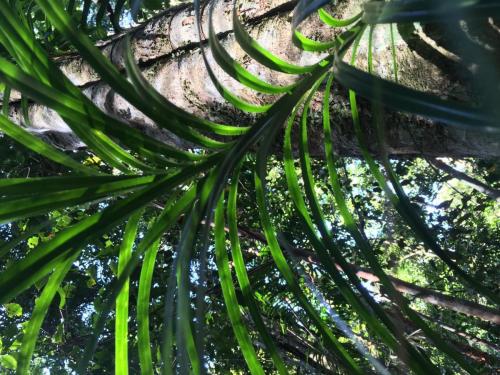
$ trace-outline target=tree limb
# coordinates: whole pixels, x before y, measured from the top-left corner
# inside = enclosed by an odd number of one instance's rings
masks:
[[[480,181],[466,174],[455,169],[442,161],[438,159],[427,159],[429,163],[452,177],[462,181],[477,191],[481,193],[486,195],[495,201],[500,202],[500,190],[495,189]]]
[[[497,309],[492,308],[459,298],[446,295],[428,288],[423,287],[389,276],[392,284],[399,291],[417,298],[434,305],[449,309],[456,312],[471,316],[496,324],[500,324],[500,313]],[[351,267],[356,271],[356,275],[362,279],[375,283],[379,282],[379,278],[369,269],[350,264]],[[293,247],[289,249],[297,256],[309,262],[318,263],[317,257],[315,253],[305,249],[301,249]],[[268,243],[262,234],[243,227],[239,227],[239,234],[263,243]],[[337,268],[342,272],[342,268],[337,264]]]

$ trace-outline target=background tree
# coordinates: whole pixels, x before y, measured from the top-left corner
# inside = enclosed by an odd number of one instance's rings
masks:
[[[224,3],[203,4],[204,40],[208,38],[211,56],[195,44],[200,9],[181,6],[148,19],[165,4],[150,2],[39,2],[1,1],[0,38],[5,59],[0,60],[0,79],[5,85],[0,129],[35,155],[2,138],[6,157],[0,182],[2,230],[0,300],[3,304],[0,367],[20,373],[85,373],[230,373],[406,373],[495,371],[498,356],[497,335],[498,183],[496,162],[486,159],[498,156],[498,115],[495,103],[497,69],[490,49],[471,41],[490,41],[498,31],[496,2],[445,2],[442,7],[427,1],[346,3],[322,9],[326,1],[237,4],[236,14]],[[107,34],[118,33],[134,19],[145,25],[112,37],[98,49],[92,45]],[[186,70],[192,83],[171,94],[173,76],[187,83]],[[447,50],[454,54],[447,66],[434,55]],[[292,34],[283,18],[295,6]],[[248,35],[240,19],[248,20],[247,28],[270,52]],[[310,54],[285,46],[286,37]],[[447,99],[430,94],[436,89],[447,90]],[[415,66],[429,73],[423,82]],[[420,58],[408,54],[407,48],[418,51]],[[435,160],[436,155],[461,159]],[[209,20],[217,20],[217,36]],[[272,29],[279,37],[265,36]]]

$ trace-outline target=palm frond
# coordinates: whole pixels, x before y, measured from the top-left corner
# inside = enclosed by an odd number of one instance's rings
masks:
[[[412,239],[434,253],[457,284],[499,306],[498,294],[454,258],[430,227],[424,214],[413,206],[385,147],[384,108],[423,117],[453,127],[497,136],[500,128],[497,109],[445,99],[404,86],[398,78],[398,55],[392,23],[474,19],[496,16],[500,8],[497,1],[446,1],[439,5],[429,1],[370,1],[352,17],[337,19],[327,7],[329,0],[299,1],[294,11],[290,40],[303,51],[317,54],[316,63],[301,66],[276,55],[252,37],[242,19],[237,0],[233,2],[232,21],[235,39],[248,58],[270,70],[296,77],[292,84],[276,85],[262,78],[228,53],[213,25],[216,0],[204,5],[208,37],[205,44],[201,1],[193,1],[202,59],[215,90],[240,113],[258,113],[253,124],[224,124],[191,114],[163,96],[145,79],[135,58],[129,35],[123,38],[123,72],[96,48],[92,27],[99,28],[106,18],[116,32],[121,30],[120,19],[125,13],[136,19],[148,14],[149,1],[68,1],[36,0],[29,13],[46,17],[45,25],[54,36],[64,38],[113,90],[161,128],[190,145],[186,150],[163,142],[102,111],[67,78],[49,54],[50,43],[40,41],[41,25],[30,23],[12,1],[0,0],[0,42],[5,51],[0,58],[0,81],[4,86],[0,130],[27,149],[68,169],[66,176],[0,179],[0,222],[13,224],[29,218],[45,217],[61,209],[72,213],[84,207],[86,213],[29,252],[12,255],[12,250],[35,232],[17,237],[0,247],[1,258],[13,256],[0,275],[0,304],[12,303],[31,287],[45,283],[32,311],[17,353],[17,374],[30,374],[38,336],[57,293],[83,258],[104,262],[88,249],[101,246],[101,236],[114,234],[122,237],[116,274],[103,290],[90,335],[76,370],[85,374],[91,365],[102,334],[107,331],[114,307],[116,312],[113,333],[115,345],[114,369],[116,374],[127,374],[132,367],[130,320],[136,322],[138,365],[142,374],[205,373],[213,358],[208,358],[206,336],[208,289],[213,279],[219,284],[223,296],[217,300],[224,310],[249,372],[262,375],[273,368],[280,374],[294,373],[269,324],[274,312],[260,298],[239,237],[239,184],[253,174],[252,200],[269,254],[265,277],[279,279],[287,295],[272,307],[278,311],[290,299],[307,322],[297,326],[315,333],[315,351],[325,354],[329,368],[339,374],[390,373],[381,357],[390,352],[402,367],[418,374],[441,374],[440,362],[404,332],[390,313],[394,307],[446,360],[470,374],[480,371],[424,317],[393,284],[347,195],[348,187],[339,167],[333,141],[335,114],[330,108],[332,92],[338,87],[348,91],[353,130],[367,170],[403,222]],[[86,164],[40,139],[8,118],[11,89],[56,112],[104,165],[101,169]],[[268,168],[275,143],[282,144],[284,179],[296,228],[319,260],[312,272],[321,272],[328,285],[317,285],[293,256],[293,242],[283,239],[273,205]],[[317,187],[320,182],[310,150],[312,117],[320,117],[322,125],[320,146],[324,151],[324,179],[341,226],[333,227]],[[388,23],[394,81],[379,77],[374,70],[373,35],[375,26]],[[276,99],[270,104],[255,104],[226,88],[210,64],[208,54],[230,78],[249,89]],[[362,283],[348,257],[355,256],[369,266],[382,285],[388,304],[381,303]],[[299,27],[313,16],[335,32],[330,40],[319,40],[301,32]],[[332,306],[325,292],[334,288],[344,312],[363,324],[362,330],[349,327]],[[158,254],[168,234],[179,228],[168,263],[169,277],[165,277]],[[367,70],[356,67],[358,48],[368,29]],[[359,113],[358,96],[370,102],[373,124],[367,124]],[[352,255],[345,254],[335,233],[343,230],[355,249]],[[367,127],[374,125],[377,140],[366,140]],[[136,305],[134,276],[140,267]],[[163,299],[163,314],[158,318],[157,299]],[[381,152],[374,156],[370,142],[379,146]],[[159,286],[163,297],[151,296]],[[322,112],[315,111],[319,96]]]

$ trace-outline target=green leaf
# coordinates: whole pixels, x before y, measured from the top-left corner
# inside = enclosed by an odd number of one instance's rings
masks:
[[[5,310],[6,308],[7,316],[10,318],[18,317],[22,316],[23,312],[22,306],[16,303],[8,303],[4,305]]]
[[[0,355],[0,364],[3,368],[7,369],[14,370],[17,368],[17,362],[16,358],[12,355],[8,354],[3,354],[5,355]]]
[[[388,173],[391,186],[388,183],[367,148],[367,143],[363,134],[357,108],[356,97],[355,93],[351,90],[350,95],[351,109],[355,132],[357,138],[361,148],[363,156],[378,183],[396,209],[427,247],[433,251],[446,265],[452,269],[455,274],[479,293],[482,294],[496,304],[500,304],[500,297],[494,292],[485,287],[478,281],[460,268],[442,248],[438,243],[424,221],[416,211],[403,189],[390,164],[385,147],[385,139],[381,122],[381,109],[377,102],[374,102],[374,116],[373,116],[379,143],[382,147],[383,163]],[[368,65],[370,73],[372,69],[371,46],[372,32],[370,31]]]
[[[56,344],[61,344],[64,340],[64,323],[59,323],[56,328],[56,330],[53,336],[53,342]]]
[[[323,9],[319,9],[318,11],[319,17],[324,23],[330,26],[335,27],[343,27],[348,26],[359,20],[363,16],[363,12],[361,12],[350,18],[342,20],[334,18],[332,15]]]
[[[106,135],[97,129],[96,126],[110,127],[115,121],[106,122],[96,110],[92,110],[93,104],[88,108],[89,104],[88,99],[83,99],[79,100],[61,92],[57,92],[55,89],[34,80],[23,72],[18,68],[4,59],[0,58],[0,80],[7,82],[20,91],[29,92],[30,96],[43,104],[53,108],[59,113],[77,135],[88,145],[92,147],[97,154],[113,166],[125,172],[130,172],[129,165],[139,169],[150,170],[152,169],[125,151],[115,143]],[[135,132],[130,129],[130,134]],[[25,138],[27,134],[22,134]],[[11,128],[11,132],[15,131]],[[5,128],[5,121],[3,125]]]
[[[229,194],[227,206],[227,214],[231,247],[232,257],[236,274],[245,305],[248,307],[250,314],[259,334],[264,342],[273,362],[277,369],[280,375],[289,374],[275,344],[267,328],[264,323],[256,303],[249,279],[239,241],[236,213],[237,209],[237,192],[239,177],[240,165],[235,172],[232,179]]]
[[[129,342],[128,338],[129,298],[129,280],[126,279],[116,299],[115,337],[115,374],[128,374],[129,365],[128,358],[128,348]],[[118,273],[117,277],[122,276],[126,265],[130,262],[132,250],[138,230],[139,221],[143,212],[140,211],[131,216],[127,223],[119,253]]]
[[[177,355],[182,373],[189,367],[189,363],[195,373],[200,373],[202,364],[199,349],[195,342],[192,325],[192,316],[190,292],[190,279],[189,265],[194,250],[194,246],[200,223],[202,217],[199,198],[204,195],[199,193],[196,202],[192,206],[181,233],[178,249],[176,268],[177,297],[176,310],[176,315],[178,319],[176,323],[176,342],[178,350]],[[200,190],[203,190],[203,180],[200,184],[202,186]],[[166,362],[166,365],[170,366],[172,365]]]
[[[389,296],[412,321],[418,327],[429,337],[440,350],[449,355],[464,369],[471,373],[476,373],[473,367],[452,347],[441,337],[435,332],[409,307],[408,303],[400,293],[394,287],[380,265],[374,254],[372,246],[367,240],[352,223],[350,231],[368,262],[372,269],[386,289]],[[385,178],[380,171],[374,160],[368,151],[363,137],[361,131],[359,113],[357,108],[356,95],[351,89],[350,93],[351,113],[356,134],[365,159],[369,166],[372,173],[379,183],[383,186],[386,193],[391,200],[396,198],[388,186]],[[356,55],[356,50],[359,44],[359,37],[354,48],[351,63],[353,63]]]
[[[167,202],[166,208],[152,227],[147,232],[137,247],[137,251],[133,252],[131,258],[125,267],[121,276],[117,278],[109,288],[106,294],[105,303],[101,306],[91,339],[87,343],[85,350],[78,365],[79,372],[85,372],[97,345],[99,336],[104,328],[107,316],[113,307],[116,298],[124,283],[134,270],[138,263],[142,254],[160,238],[163,233],[176,223],[180,215],[184,214],[189,208],[196,194],[196,188],[191,188],[182,195],[181,198],[176,200],[175,203],[171,200]]]
[[[317,65],[301,66],[291,64],[274,55],[263,47],[248,34],[238,16],[236,6],[237,2],[235,0],[233,11],[233,26],[236,39],[244,51],[258,62],[271,69],[285,73],[292,74],[301,74],[311,72]]]
[[[143,95],[149,99],[159,107],[163,111],[167,112],[175,121],[166,128],[170,128],[170,126],[181,126],[181,124],[185,124],[195,129],[202,130],[216,134],[223,135],[238,135],[246,133],[249,128],[244,126],[232,126],[215,123],[206,119],[199,118],[189,113],[182,109],[177,107],[156,91],[152,86],[142,75],[135,62],[129,44],[126,50],[127,51],[125,64],[127,71],[137,90]],[[217,143],[216,146],[221,147],[221,143]],[[158,124],[162,127],[163,120]]]
[[[38,245],[39,241],[40,238],[38,236],[34,236],[30,238],[29,238],[27,242],[29,248],[31,249],[35,248]]]
[[[59,309],[63,309],[66,303],[66,299],[67,293],[66,294],[67,288],[59,287],[57,291],[57,292],[59,295],[60,300],[59,303]]]
[[[122,77],[114,65],[112,65],[108,59],[104,57],[99,49],[95,47],[85,34],[79,31],[60,6],[45,0],[38,0],[38,3],[45,12],[52,22],[63,34],[69,38],[82,55],[114,90],[142,112],[153,119],[161,126],[165,123],[166,118],[162,107],[155,107],[153,102],[144,99],[143,91],[135,90],[133,85]],[[195,133],[183,131],[178,125],[175,116],[170,125],[166,127],[175,133],[181,131],[183,135],[190,137]],[[198,141],[207,141],[206,146],[221,146],[221,143],[213,140],[205,136],[196,137]]]
[[[20,91],[26,91],[49,106],[56,105],[56,109],[76,134],[100,156],[112,165],[121,170],[128,170],[123,164],[123,160],[139,169],[149,169],[146,165],[125,152],[106,135],[110,134],[115,137],[132,149],[142,154],[147,154],[151,160],[161,161],[162,157],[155,154],[155,151],[163,150],[166,155],[182,156],[186,157],[190,153],[183,153],[161,142],[144,135],[137,129],[126,127],[119,121],[114,118],[103,113],[76,87],[71,83],[47,57],[45,53],[38,45],[28,41],[31,37],[20,23],[16,16],[7,10],[6,23],[11,25],[15,30],[5,29],[6,39],[18,38],[20,47],[25,55],[29,56],[29,62],[23,65],[25,71],[39,78],[40,82],[35,82],[19,71],[14,74],[15,68],[9,64],[0,64],[7,76],[1,79],[14,80],[17,89],[19,85],[29,86],[31,89]],[[129,94],[135,92],[128,82],[119,75],[115,68],[106,61],[95,47],[89,47],[96,53],[99,61],[117,74],[113,78],[118,81],[117,86],[123,87],[124,81]],[[54,89],[61,92],[55,96]],[[77,33],[85,41],[86,37]],[[148,108],[143,108],[149,115]],[[104,128],[107,134],[101,133]],[[139,105],[136,99],[134,105]],[[31,49],[35,50],[34,57]],[[54,8],[59,5],[53,4]],[[34,72],[32,68],[37,68]],[[89,133],[88,128],[92,129]]]
[[[335,282],[344,298],[378,335],[391,347],[398,353],[404,362],[408,361],[411,367],[416,369],[416,373],[424,373],[429,370],[421,370],[423,361],[418,354],[409,344],[404,336],[366,290],[360,283],[356,275],[331,239],[330,231],[326,228],[325,221],[315,192],[307,141],[307,133],[306,128],[308,106],[314,92],[313,90],[305,102],[302,116],[299,149],[305,191],[313,213],[314,223],[318,228],[322,238],[319,238],[301,195],[293,162],[293,157],[291,145],[291,132],[296,112],[294,111],[288,122],[285,135],[284,153],[286,177],[290,192],[298,213],[303,220],[304,228],[308,237],[316,250],[322,265]],[[365,301],[361,301],[351,290],[337,270],[337,266],[333,262],[329,253],[333,253],[334,258],[362,296]],[[331,87],[333,76],[329,77],[324,101],[324,121],[329,130],[329,116],[328,97]],[[331,147],[331,133],[325,133],[325,149],[327,153],[327,162],[332,163],[334,152]],[[363,302],[367,302],[373,310],[392,332],[390,332],[376,320],[374,316],[366,308]],[[349,218],[343,211],[344,219]]]
[[[139,287],[137,301],[137,320],[138,330],[137,335],[139,356],[139,360],[141,368],[141,374],[146,375],[151,375],[154,373],[153,368],[153,363],[151,349],[149,318],[150,294],[156,257],[160,244],[160,240],[157,240],[146,252],[143,261],[139,282]]]
[[[209,43],[213,57],[222,69],[230,76],[246,86],[260,92],[271,94],[288,92],[297,84],[293,84],[281,87],[267,83],[251,73],[229,55],[230,54],[226,51],[215,33],[213,23],[213,11],[214,7],[212,2],[210,7],[209,18]]]
[[[49,278],[40,296],[36,299],[34,309],[23,337],[22,344],[18,359],[19,363],[17,374],[23,375],[29,373],[29,367],[41,326],[49,308],[59,288],[61,283],[79,254],[79,252],[62,261],[57,265],[53,273]]]
[[[246,129],[217,124],[207,121],[200,121],[194,116],[178,108],[156,91],[156,89],[143,77],[141,72],[137,66],[130,45],[130,41],[127,37],[126,42],[126,58],[125,65],[129,76],[134,84],[136,91],[157,109],[155,110],[169,113],[168,117],[150,114],[151,117],[156,120],[157,125],[163,128],[167,129],[189,141],[208,148],[223,148],[228,145],[223,142],[217,141],[200,133],[192,128],[203,130],[208,130],[217,134],[225,135],[238,134],[243,133]],[[191,126],[184,126],[187,124]]]
[[[226,89],[208,67],[217,90],[239,109],[264,113],[251,127],[219,124],[191,115],[167,100],[148,83],[137,66],[129,46],[124,60],[128,79],[101,52],[86,34],[106,36],[105,12],[114,11],[111,21],[115,31],[120,29],[119,20],[129,8],[134,18],[142,2],[137,0],[109,2],[36,0],[32,2],[0,0],[0,41],[5,59],[0,60],[0,78],[5,83],[4,118],[0,117],[0,130],[22,145],[72,170],[71,178],[0,179],[0,219],[6,221],[50,212],[56,224],[48,237],[37,233],[51,223],[39,226],[23,220],[21,235],[0,245],[0,258],[14,249],[0,275],[0,302],[9,302],[32,284],[43,290],[35,305],[19,354],[18,374],[28,372],[40,326],[57,292],[60,296],[59,307],[63,308],[67,295],[61,284],[74,261],[93,244],[85,257],[111,267],[118,279],[100,288],[92,334],[79,364],[78,373],[85,373],[116,302],[117,315],[116,350],[123,349],[116,357],[116,373],[127,373],[128,281],[144,256],[138,288],[137,325],[139,360],[143,375],[157,372],[150,352],[156,343],[150,331],[150,295],[158,244],[166,230],[183,221],[183,228],[166,285],[162,356],[155,361],[164,373],[202,373],[206,366],[204,322],[218,323],[204,311],[206,273],[211,270],[207,260],[213,252],[208,235],[215,209],[215,256],[230,322],[251,372],[261,374],[268,353],[280,375],[288,373],[261,314],[280,314],[283,295],[291,296],[301,305],[302,327],[316,336],[313,350],[330,358],[347,373],[367,373],[371,364],[357,360],[367,358],[345,330],[329,327],[324,305],[313,287],[304,288],[304,276],[295,262],[288,263],[283,250],[294,250],[278,235],[272,218],[275,212],[265,185],[280,186],[280,173],[268,178],[267,161],[271,143],[286,121],[284,154],[286,181],[299,225],[292,231],[315,251],[312,269],[334,294],[334,306],[340,306],[373,351],[391,355],[390,362],[418,374],[438,374],[441,364],[455,362],[471,373],[477,371],[455,352],[446,339],[433,332],[394,288],[381,266],[387,255],[378,253],[349,209],[336,167],[330,125],[329,98],[333,80],[375,102],[373,113],[379,144],[383,140],[382,115],[377,103],[458,126],[493,133],[498,132],[498,115],[483,108],[443,100],[397,85],[398,71],[392,24],[390,37],[395,82],[386,82],[372,74],[372,27],[368,51],[368,74],[341,62],[344,55],[366,25],[360,17],[369,22],[458,20],[458,13],[473,17],[495,17],[499,5],[490,0],[433,2],[426,0],[367,2],[364,13],[340,21],[321,9],[329,0],[300,0],[294,15],[292,31],[294,43],[306,51],[331,51],[328,57],[317,64],[305,67],[291,64],[270,53],[248,35],[234,8],[233,21],[237,40],[249,55],[267,67],[291,74],[304,74],[294,85],[280,87],[269,84],[237,63],[221,45],[213,29],[210,7],[209,42],[215,60],[232,77],[252,89],[266,93],[283,95],[271,106],[254,106]],[[193,145],[190,151],[176,149],[148,136],[100,110],[58,70],[52,56],[72,49],[66,40],[77,47],[77,51],[112,89],[154,122]],[[97,157],[101,166],[114,168],[131,176],[103,176],[18,127],[7,118],[10,87],[22,92],[21,109],[27,119],[26,97],[55,110]],[[339,247],[323,211],[323,187],[318,190],[308,143],[308,111],[313,94],[333,65],[337,74],[328,79],[323,108],[326,160],[337,211],[349,234],[340,233]],[[256,203],[268,245],[259,255],[256,264],[273,257],[256,272],[248,273],[238,239],[237,206],[238,182],[247,182],[248,172],[239,180],[240,164],[251,153],[256,153],[255,190],[247,193]],[[434,250],[441,251],[418,211],[409,200],[384,152],[380,153],[383,170],[366,150],[354,92],[349,92],[355,131],[372,175],[403,218],[417,238]],[[393,306],[430,341],[427,343],[405,333],[384,310],[390,305],[377,302],[346,261],[352,257],[370,266]],[[104,241],[101,235],[108,233],[105,246],[119,242],[121,222],[128,221],[125,236],[138,213],[160,204],[169,198],[163,212],[145,232],[135,251],[121,247],[118,265],[114,259],[118,249],[93,252]],[[318,12],[321,20],[332,27],[354,26],[332,41],[314,41],[296,29],[309,15]],[[271,273],[273,261],[279,268],[279,295],[257,294],[251,288]],[[230,180],[227,214],[233,264],[240,291],[236,290],[229,265],[224,229],[224,196]],[[292,147],[293,121],[304,102],[298,135],[299,170]],[[61,210],[106,199],[102,204],[91,206],[92,215]],[[104,371],[107,350],[100,353],[91,371]],[[255,351],[252,341],[254,333],[264,343],[265,351]],[[246,308],[253,321],[252,332],[245,326],[242,313]],[[277,326],[284,333],[290,318],[280,316]],[[62,341],[63,326],[59,323],[53,340]],[[477,289],[483,289],[468,274],[462,273],[464,286],[470,278]],[[103,284],[95,273],[88,282]],[[50,59],[41,44],[51,49]],[[200,8],[196,1],[198,28]],[[25,246],[37,249],[22,253]],[[9,348],[17,351],[18,341]],[[343,253],[344,246],[354,253]],[[445,250],[441,258],[447,263]],[[452,290],[446,281],[445,290]]]
[[[103,210],[82,220],[77,224],[62,231],[53,239],[40,245],[37,251],[31,252],[25,257],[17,262],[0,274],[0,303],[5,303],[38,280],[50,272],[60,259],[73,253],[78,252],[80,247],[90,242],[94,239],[120,223],[135,211],[142,208],[157,197],[181,183],[191,178],[204,169],[207,165],[199,165],[171,176],[161,178],[144,189],[123,200],[117,202]]]
[[[348,30],[337,36],[331,41],[326,42],[316,41],[306,37],[301,33],[295,29],[292,39],[293,43],[298,47],[306,51],[322,52],[334,48],[339,49],[345,45],[348,45],[358,34],[362,30],[363,26],[358,24],[358,25],[352,27]]]
[[[271,142],[274,138],[275,132],[267,136],[262,145],[257,158],[257,164],[254,176],[257,201],[259,214],[269,248],[271,249],[271,254],[280,272],[285,279],[290,289],[319,331],[328,349],[335,354],[344,367],[351,373],[362,373],[358,365],[333,334],[307,299],[285,258],[277,239],[274,227],[272,225],[267,204],[265,185],[265,176],[267,156]]]
[[[0,213],[0,221],[6,222],[11,220],[43,213],[59,208],[71,206],[104,198],[109,198],[117,194],[127,193],[162,179],[158,176],[147,176],[143,177],[122,179],[118,178],[114,182],[106,183],[111,180],[104,176],[101,181],[98,177],[78,178],[74,179],[70,177],[30,179],[16,179],[0,181],[0,193],[5,192],[6,196],[0,199],[1,204]],[[80,188],[64,190],[68,186],[75,186],[75,182],[80,182]],[[37,185],[39,189],[45,183],[44,192],[36,194]],[[64,185],[65,181],[69,184]]]
[[[301,22],[305,20],[308,16],[320,9],[322,7],[331,2],[328,0],[300,0],[294,10],[292,22],[292,29],[295,30]]]
[[[272,105],[256,105],[245,100],[239,97],[230,91],[223,85],[219,81],[209,63],[205,51],[204,47],[200,42],[200,47],[205,66],[212,82],[222,97],[235,106],[236,108],[247,112],[260,113],[268,111]],[[201,24],[199,14],[199,1],[195,0],[195,9],[197,17],[197,23],[199,35],[202,35]],[[211,5],[211,9],[213,9],[213,2]]]
[[[235,334],[248,367],[252,374],[264,374],[258,358],[245,325],[242,320],[240,312],[240,308],[238,303],[229,265],[225,243],[226,242],[224,228],[224,213],[223,196],[221,198],[215,212],[215,228],[214,232],[215,238],[215,244],[216,260],[220,283],[221,285],[226,308]]]
[[[356,287],[365,300],[380,319],[391,332],[388,334],[385,328],[379,324],[369,312],[357,303],[355,298],[350,298],[346,294],[346,298],[371,327],[383,338],[384,342],[395,350],[402,361],[406,363],[417,373],[423,374],[436,372],[427,362],[408,342],[405,336],[401,334],[400,328],[395,325],[380,306],[367,291],[365,287],[360,284],[359,280],[342,255],[334,247],[332,248],[336,261],[339,263],[349,279]],[[330,124],[330,115],[329,98],[334,76],[332,73],[328,80],[325,92],[323,104],[323,122],[325,146],[325,153],[329,177],[332,187],[337,208],[342,218],[345,225],[361,249],[365,249],[365,240],[359,230],[352,214],[349,210],[340,183],[340,179],[335,166],[335,155],[332,142],[332,132]],[[323,263],[331,275],[334,276],[328,261],[322,258]],[[343,281],[334,278],[340,287]],[[287,135],[287,143],[291,137]],[[346,289],[341,287],[341,292]],[[320,251],[320,257],[324,252]],[[392,334],[397,341],[392,338]],[[289,145],[286,149],[290,149]]]

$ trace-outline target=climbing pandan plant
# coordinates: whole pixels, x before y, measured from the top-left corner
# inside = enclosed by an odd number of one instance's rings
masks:
[[[1,248],[0,303],[12,308],[23,295],[37,296],[14,351],[3,357],[5,366],[20,374],[30,373],[41,329],[55,303],[65,295],[64,282],[89,259],[105,263],[118,257],[113,276],[93,307],[92,331],[77,345],[79,363],[66,371],[104,373],[95,354],[104,333],[114,341],[114,373],[207,373],[217,361],[217,350],[207,353],[210,321],[217,306],[210,297],[215,289],[235,338],[234,348],[223,353],[244,358],[238,370],[253,373],[400,373],[433,374],[461,371],[476,374],[482,369],[415,308],[404,289],[387,271],[353,201],[336,127],[341,111],[350,111],[349,132],[356,147],[356,163],[367,170],[386,203],[385,210],[396,212],[412,241],[433,256],[452,280],[485,306],[469,302],[469,307],[479,309],[498,325],[498,294],[456,257],[445,238],[437,234],[425,214],[407,194],[393,158],[393,145],[386,142],[396,112],[422,137],[437,123],[444,134],[475,134],[495,144],[500,128],[498,105],[498,68],[484,48],[461,41],[457,25],[485,22],[498,32],[499,1],[485,0],[428,1],[424,0],[368,1],[359,5],[359,13],[336,19],[336,5],[325,0],[271,3],[271,10],[294,6],[288,30],[289,40],[308,57],[308,64],[290,62],[252,36],[243,9],[248,3],[195,0],[192,8],[177,8],[192,13],[191,26],[199,39],[188,41],[197,48],[204,65],[191,68],[192,79],[208,71],[207,95],[217,96],[234,107],[224,121],[184,109],[155,88],[153,77],[146,77],[134,47],[134,35],[120,26],[150,16],[164,2],[118,1],[81,2],[53,0],[17,1],[0,0],[0,80],[4,89],[0,128],[3,134],[38,155],[62,167],[50,176],[0,179],[1,222],[29,226],[22,234],[6,239]],[[401,79],[398,39],[405,26],[434,24],[456,44],[455,53],[467,65],[476,64],[468,101],[415,89]],[[148,118],[154,130],[146,131],[108,110],[69,78],[61,59],[68,55],[77,56],[110,91]],[[33,129],[33,111],[45,111],[47,124],[64,123],[80,151],[67,151],[49,137],[39,137]],[[273,319],[258,287],[264,279],[280,280],[275,309],[294,301],[289,313],[299,312],[307,323]],[[311,355],[296,351],[304,366],[292,361],[276,333],[295,323],[309,335]],[[340,230],[383,291],[383,299],[360,280],[360,271],[338,240]],[[287,191],[279,191],[293,214],[295,233],[284,233],[278,228],[279,208],[275,205],[276,179],[282,180]],[[258,240],[267,263],[260,274],[249,269],[248,262],[254,262],[243,243]],[[383,35],[390,51],[391,63],[378,70],[376,35]],[[96,42],[113,29],[120,43],[113,44],[115,61]],[[51,227],[51,235],[22,253],[19,249],[32,235]],[[231,28],[225,32],[217,31],[221,7],[230,10]],[[401,323],[409,325],[434,348],[432,353],[412,339]],[[245,212],[239,203],[246,198],[245,208],[257,213],[251,230],[242,230]],[[235,58],[225,38],[229,34],[246,59]],[[54,212],[71,217],[71,221],[54,229]],[[108,247],[102,240],[111,238],[118,244],[115,251],[94,252]],[[171,247],[167,261],[156,258],[165,242]],[[270,165],[279,164],[284,176],[270,176]],[[325,208],[325,195],[333,198],[326,203],[339,219],[333,222]],[[337,106],[333,95],[346,97],[346,106]],[[352,328],[345,314],[358,321],[362,328]],[[313,271],[303,265],[305,257],[314,259]],[[48,218],[31,227],[27,218]],[[264,71],[286,78],[266,80]],[[161,296],[151,297],[151,288],[162,288]],[[239,82],[240,92],[227,85],[226,81]],[[307,243],[308,251],[298,249],[297,243]],[[129,358],[138,356],[136,371]],[[152,303],[160,298],[160,312]],[[170,39],[178,30],[170,26]],[[320,273],[322,282],[316,282],[314,275]],[[270,6],[254,2],[255,8]]]

